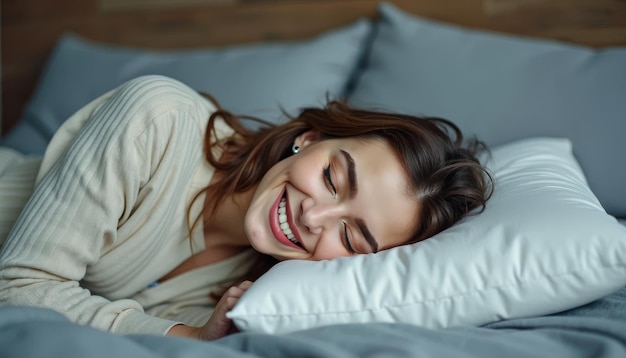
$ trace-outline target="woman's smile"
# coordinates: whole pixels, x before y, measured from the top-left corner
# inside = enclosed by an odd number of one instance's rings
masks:
[[[295,227],[289,204],[287,198],[287,190],[285,189],[277,198],[270,211],[269,220],[271,229],[276,239],[284,245],[300,250],[306,251],[303,246],[296,227]]]

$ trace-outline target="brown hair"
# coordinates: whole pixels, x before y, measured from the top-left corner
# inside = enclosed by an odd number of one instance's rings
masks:
[[[321,140],[346,137],[383,139],[393,147],[404,164],[413,195],[421,204],[420,217],[416,218],[417,228],[410,242],[418,242],[434,235],[449,227],[471,212],[481,212],[492,193],[492,178],[478,160],[476,155],[487,149],[482,142],[472,139],[465,143],[462,133],[455,124],[445,119],[433,117],[421,117],[352,108],[343,102],[329,101],[323,108],[304,108],[299,115],[283,125],[267,125],[256,131],[250,131],[241,124],[241,119],[260,120],[248,117],[237,117],[224,110],[218,110],[210,116],[205,142],[205,158],[221,175],[219,180],[204,190],[212,206],[207,208],[213,214],[221,202],[234,193],[243,192],[254,187],[271,167],[291,154],[291,148],[296,137],[309,130],[319,131]],[[220,142],[215,142],[216,135],[214,125],[216,118],[222,118],[237,134]],[[264,273],[275,260],[267,259],[265,268],[245,279],[254,279]],[[217,145],[225,154],[222,158],[214,157],[212,149]],[[198,217],[191,227],[197,225]]]

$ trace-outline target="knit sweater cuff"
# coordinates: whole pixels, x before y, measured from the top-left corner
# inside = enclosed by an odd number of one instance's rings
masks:
[[[119,334],[143,334],[166,335],[170,328],[177,324],[180,324],[180,322],[155,317],[136,310],[129,309],[121,313],[111,327],[111,332]]]

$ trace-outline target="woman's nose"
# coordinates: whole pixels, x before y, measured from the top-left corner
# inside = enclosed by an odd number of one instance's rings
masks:
[[[300,220],[303,225],[313,234],[319,235],[323,232],[324,228],[328,226],[330,223],[335,222],[341,217],[341,207],[335,203],[326,203],[317,201],[317,202],[310,198],[304,200],[302,203],[302,210]]]

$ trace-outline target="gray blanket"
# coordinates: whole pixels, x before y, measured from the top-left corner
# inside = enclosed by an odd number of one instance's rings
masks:
[[[213,357],[231,358],[238,357],[332,357],[345,358],[368,357],[552,357],[577,358],[581,357],[626,358],[626,288],[600,300],[579,308],[549,316],[502,321],[482,327],[459,327],[442,330],[431,330],[405,324],[355,324],[330,326],[282,335],[271,335],[248,333],[238,333],[213,342],[202,342],[180,338],[140,335],[120,336],[73,324],[56,312],[43,309],[19,307],[7,307],[0,309],[0,357],[14,358],[47,357],[51,358],[88,357],[100,358],[125,357],[141,358],[170,357],[178,358]]]

